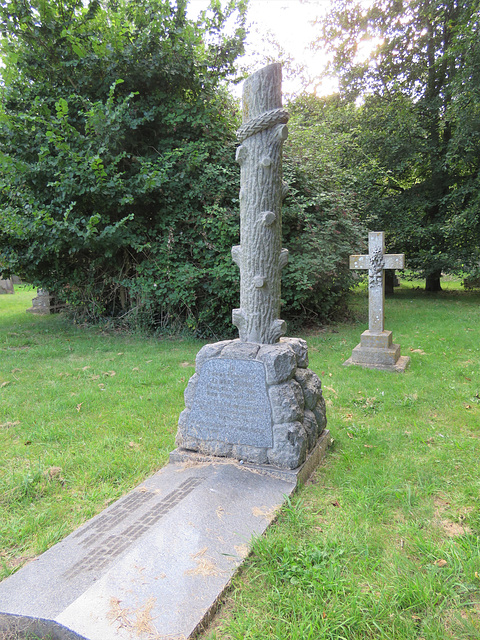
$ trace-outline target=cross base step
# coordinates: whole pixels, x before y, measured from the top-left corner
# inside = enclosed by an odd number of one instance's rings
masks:
[[[373,333],[368,330],[361,335],[361,342],[352,351],[352,356],[343,364],[347,366],[353,364],[369,368],[404,372],[411,358],[400,355],[400,345],[392,343],[392,331],[383,331],[380,333]]]

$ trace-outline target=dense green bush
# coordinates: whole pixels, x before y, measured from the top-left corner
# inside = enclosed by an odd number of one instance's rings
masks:
[[[239,241],[238,199],[239,170],[234,160],[239,108],[223,87],[234,71],[234,61],[243,48],[244,0],[232,0],[225,10],[214,0],[211,9],[194,22],[186,17],[186,2],[169,0],[121,0],[103,3],[93,0],[85,7],[80,0],[7,0],[1,3],[3,74],[0,111],[0,206],[3,212],[0,233],[0,261],[10,273],[16,273],[68,301],[76,314],[88,319],[113,318],[130,326],[142,325],[150,330],[177,331],[186,327],[199,335],[227,335],[232,332],[231,309],[238,306],[239,274],[230,257],[230,247]],[[291,250],[291,261],[284,273],[283,297],[285,302],[283,317],[298,321],[327,319],[350,283],[346,259],[358,232],[344,198],[324,191],[314,175],[308,175],[293,147],[284,168],[292,189],[285,203],[285,246]],[[226,27],[236,17],[233,30]]]

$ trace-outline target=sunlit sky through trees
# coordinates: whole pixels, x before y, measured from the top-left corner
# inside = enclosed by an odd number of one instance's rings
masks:
[[[336,91],[337,85],[334,79],[326,79],[322,81],[319,77],[324,70],[328,60],[326,52],[317,46],[313,48],[310,44],[319,37],[320,27],[314,22],[326,13],[330,5],[330,0],[249,0],[248,19],[248,34],[246,44],[246,54],[239,62],[253,71],[270,62],[279,61],[284,62],[284,93],[289,94],[300,93],[303,89],[320,94],[328,94]],[[189,0],[189,13],[193,17],[208,5],[208,0]]]

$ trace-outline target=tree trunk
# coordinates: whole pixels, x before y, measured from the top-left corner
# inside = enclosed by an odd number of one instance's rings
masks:
[[[237,151],[237,159],[241,168],[240,211],[240,235],[241,245],[232,248],[232,256],[240,269],[240,309],[233,310],[233,323],[239,328],[240,341],[274,345],[285,332],[285,322],[280,319],[280,284],[281,270],[287,261],[288,251],[281,248],[281,206],[283,198],[282,187],[282,145],[287,136],[288,113],[282,109],[281,92],[281,64],[273,64],[255,73],[245,81],[243,92],[243,123],[237,134],[241,144]]]
[[[426,274],[426,280],[425,291],[432,292],[437,292],[442,291],[441,282],[441,269],[431,273]]]
[[[391,269],[385,269],[385,294],[388,295],[393,295],[394,293],[394,285],[395,271]]]

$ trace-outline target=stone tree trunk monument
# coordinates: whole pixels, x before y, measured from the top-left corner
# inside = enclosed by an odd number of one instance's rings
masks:
[[[233,311],[233,322],[239,330],[240,341],[267,344],[275,344],[286,331],[285,321],[280,320],[281,270],[288,260],[288,251],[281,248],[281,207],[283,198],[282,177],[282,145],[288,134],[286,123],[289,117],[287,112],[282,108],[281,87],[281,65],[272,65],[247,78],[243,94],[243,124],[237,134],[242,146],[238,146],[236,158],[241,168],[240,212],[241,234],[241,245],[232,248],[232,256],[241,271],[240,308]]]
[[[282,107],[280,64],[272,64],[251,75],[243,85],[243,123],[238,132],[239,144],[236,157],[241,169],[240,208],[240,245],[232,248],[232,257],[240,269],[240,308],[232,311],[233,322],[239,331],[239,339],[206,345],[196,356],[196,370],[185,391],[185,409],[180,416],[177,437],[178,449],[234,458],[256,464],[269,464],[277,467],[293,469],[301,465],[322,434],[327,440],[325,407],[320,380],[308,367],[307,342],[296,338],[282,338],[286,329],[285,322],[280,319],[281,272],[288,259],[288,251],[282,248],[281,207],[286,190],[282,181],[282,145],[288,134],[287,126],[288,114]]]

